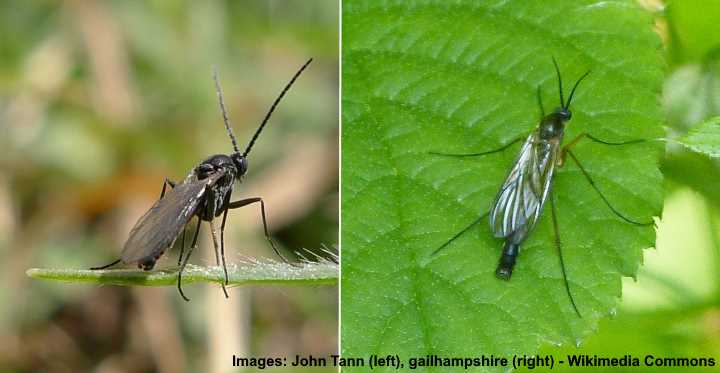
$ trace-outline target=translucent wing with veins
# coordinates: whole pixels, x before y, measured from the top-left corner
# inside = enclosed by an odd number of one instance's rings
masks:
[[[513,241],[518,244],[525,239],[536,223],[542,211],[543,206],[551,187],[560,141],[544,140],[540,138],[538,129],[530,134],[523,144],[518,157],[496,197],[490,213],[490,225],[496,237],[508,237],[514,234]]]

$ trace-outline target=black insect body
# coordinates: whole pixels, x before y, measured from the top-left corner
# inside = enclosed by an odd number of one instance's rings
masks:
[[[563,96],[561,75],[556,61],[553,59],[558,81],[561,106],[545,116],[539,89],[537,95],[541,111],[541,120],[535,130],[526,137],[519,137],[499,149],[478,153],[461,154],[431,153],[432,154],[459,157],[472,157],[486,155],[502,151],[525,138],[519,154],[497,195],[490,210],[434,251],[433,256],[489,215],[490,226],[495,236],[506,239],[495,274],[499,279],[510,280],[522,244],[531,233],[540,217],[546,200],[550,200],[555,240],[555,245],[558,250],[561,268],[567,294],[576,313],[580,315],[569,287],[561,250],[561,244],[552,191],[552,184],[555,168],[562,167],[567,155],[574,161],[591,185],[614,214],[629,223],[642,226],[654,224],[636,222],[620,214],[608,201],[570,149],[580,140],[585,137],[593,141],[606,145],[622,145],[642,142],[647,140],[638,140],[616,143],[602,141],[586,133],[581,134],[567,145],[562,146],[562,142],[566,123],[572,118],[570,105],[576,89],[580,83],[590,72],[589,70],[577,80],[566,103]]]
[[[192,169],[183,181],[178,184],[166,179],[159,199],[138,221],[132,229],[122,251],[120,259],[110,264],[92,269],[105,269],[121,262],[128,264],[136,263],[139,268],[150,271],[166,249],[171,248],[182,231],[182,243],[178,263],[180,267],[178,274],[178,289],[184,300],[189,300],[184,294],[181,286],[182,274],[192,252],[196,245],[201,221],[206,221],[210,224],[215,250],[217,264],[222,265],[225,279],[222,285],[225,296],[229,296],[225,287],[228,283],[228,277],[224,253],[224,232],[228,211],[254,203],[260,203],[262,220],[265,236],[276,254],[286,261],[270,238],[267,227],[264,201],[260,197],[248,198],[233,202],[230,201],[235,181],[241,181],[248,170],[247,156],[262,130],[280,101],[299,76],[312,61],[311,58],[300,68],[273,103],[245,150],[241,154],[230,125],[216,70],[214,74],[214,78],[221,111],[226,129],[233,145],[234,152],[229,155],[219,154],[211,156]],[[187,254],[183,257],[185,228],[193,217],[198,218],[192,241]],[[217,237],[217,230],[213,221],[222,214],[219,241]],[[166,192],[166,185],[170,185],[172,189]]]

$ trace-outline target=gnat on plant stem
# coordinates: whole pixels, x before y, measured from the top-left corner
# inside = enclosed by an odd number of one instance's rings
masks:
[[[210,225],[214,246],[217,265],[222,265],[224,273],[223,292],[228,297],[226,286],[229,282],[224,252],[224,232],[228,211],[255,203],[260,203],[262,219],[265,237],[277,255],[287,263],[268,234],[264,200],[260,197],[247,198],[232,202],[230,201],[235,181],[241,181],[248,169],[247,157],[258,137],[280,101],[300,75],[313,60],[309,59],[294,75],[275,100],[243,152],[241,153],[230,125],[216,68],[213,75],[224,124],[233,146],[233,152],[229,155],[219,154],[211,156],[192,169],[180,184],[165,179],[159,200],[139,219],[132,229],[121,253],[120,258],[110,264],[92,269],[97,270],[108,268],[122,262],[126,264],[136,263],[139,268],[150,271],[163,253],[173,245],[182,231],[182,239],[178,263],[180,267],[177,277],[177,289],[184,300],[189,301],[182,289],[182,273],[193,250],[196,246],[201,222],[206,220]],[[185,246],[185,228],[193,217],[198,217],[191,245],[183,258]],[[219,241],[214,219],[222,215]],[[166,192],[168,184],[172,189]]]

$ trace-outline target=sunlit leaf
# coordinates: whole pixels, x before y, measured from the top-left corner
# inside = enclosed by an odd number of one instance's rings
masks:
[[[715,117],[697,125],[690,130],[690,132],[679,140],[682,144],[694,151],[715,158],[720,158],[720,117]]]
[[[717,27],[717,20],[720,16],[720,0],[684,0],[682,1],[668,1],[665,13],[667,21],[668,49],[670,61],[677,64],[702,61],[710,54],[718,52],[720,32]]]
[[[655,228],[631,226],[612,214],[572,162],[558,171],[554,185],[568,278],[583,318],[576,317],[565,292],[557,253],[554,247],[548,208],[523,248],[511,282],[502,282],[493,276],[503,241],[494,238],[485,220],[434,258],[430,253],[489,209],[495,195],[515,157],[519,147],[480,158],[462,160],[432,155],[428,152],[476,152],[495,149],[532,130],[540,117],[534,91],[541,86],[546,112],[558,105],[557,82],[550,57],[557,58],[567,87],[585,71],[593,70],[573,99],[573,117],[566,132],[566,144],[583,131],[608,141],[657,138],[663,135],[658,99],[662,76],[658,37],[651,30],[651,19],[631,1],[532,1],[408,1],[344,1],[343,13],[342,294],[342,345],[347,356],[393,353],[405,358],[430,354],[457,356],[531,354],[543,343],[578,343],[597,323],[598,319],[613,312],[621,292],[621,276],[634,276],[642,258],[641,250],[654,245]],[[656,142],[613,147],[582,141],[573,150],[616,208],[636,220],[648,221],[660,214],[662,203],[662,177],[656,166],[664,145]]]
[[[690,64],[677,68],[665,81],[663,92],[663,101],[669,126],[682,133],[691,128],[699,122],[720,114],[720,62],[716,59],[709,59],[703,64]]]

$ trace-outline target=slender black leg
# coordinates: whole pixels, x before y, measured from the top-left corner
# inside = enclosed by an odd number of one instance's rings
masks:
[[[469,157],[482,156],[486,155],[500,152],[508,148],[514,144],[526,138],[525,134],[522,136],[514,139],[510,142],[497,149],[492,150],[478,153],[463,153],[457,154],[447,153],[433,152],[429,152],[429,154],[445,156],[458,157]]]
[[[213,239],[214,248],[216,259],[216,263],[219,267],[220,265],[219,246],[217,236],[217,232],[214,223],[211,219],[210,223],[211,231],[211,235]],[[225,297],[229,298],[227,291],[225,286],[227,281],[227,272],[225,266],[223,265],[224,272],[225,276],[225,281],[220,284],[223,290]],[[223,263],[224,265],[224,260]]]
[[[182,235],[181,240],[181,246],[179,255],[178,260],[178,266],[180,266],[182,261],[185,245],[185,239],[187,227],[183,227]]]
[[[438,253],[445,248],[462,235],[476,225],[483,219],[489,215],[489,212],[486,212],[486,213],[482,215],[469,225],[460,231],[442,245],[436,249],[435,249],[431,255],[432,256],[436,255]]]
[[[225,285],[228,285],[229,281],[228,276],[224,252],[224,233],[226,221],[228,213],[228,209],[227,208],[224,212],[222,221],[221,225],[220,236],[221,236],[220,243],[220,255],[224,272],[225,278]]]
[[[109,264],[103,266],[97,267],[93,267],[89,269],[91,270],[102,270],[113,266],[121,262],[121,259],[117,259],[117,260]]]
[[[614,146],[627,145],[641,143],[646,142],[651,140],[644,139],[640,139],[632,140],[621,142],[610,142],[599,139],[593,136],[588,133],[581,133],[566,145],[562,149],[558,165],[561,166],[564,164],[567,152],[580,141],[584,138],[586,138],[592,141],[600,144]]]
[[[254,203],[260,202],[261,206],[261,213],[263,224],[264,231],[266,239],[270,244],[276,254],[286,263],[291,264],[279,251],[275,244],[270,237],[267,226],[266,218],[264,201],[259,197],[253,197],[229,203],[228,205],[228,209],[234,209],[238,208]]]
[[[170,185],[171,188],[174,188],[176,185],[176,183],[167,178],[165,178],[161,192],[160,197],[161,200],[164,197],[166,190],[167,185]]]
[[[601,198],[611,211],[617,216],[628,223],[640,226],[648,226],[655,225],[653,221],[643,223],[627,218],[611,205],[609,201],[600,190],[593,180],[589,174],[581,164],[575,155],[568,148],[565,151],[575,163],[579,168],[593,189],[599,194]]]
[[[572,295],[567,277],[567,274],[562,253],[562,246],[560,236],[554,199],[554,194],[551,189],[550,196],[551,211],[554,233],[554,242],[557,250],[566,291],[572,305],[577,315],[581,318],[582,316],[579,311]]]
[[[166,192],[166,188],[168,184],[171,188],[175,188],[176,184],[176,183],[166,177],[164,180],[163,187],[161,191],[160,198],[161,199],[163,198]],[[185,238],[186,228],[184,227],[183,229],[181,243],[180,253],[178,259],[178,266],[182,264],[181,263],[184,251],[185,243]]]
[[[201,222],[199,218],[192,243],[182,263],[178,273],[178,277],[177,286],[180,294],[184,300],[189,302],[191,300],[187,297],[186,297],[182,289],[181,282],[182,277],[182,273],[187,264],[193,250],[197,244],[197,239],[198,239]]]
[[[592,141],[596,142],[601,144],[614,146],[621,145],[625,145],[641,143],[650,141],[652,140],[644,139],[638,139],[621,142],[610,142],[602,140],[599,139],[591,135],[586,133],[585,136]]]

